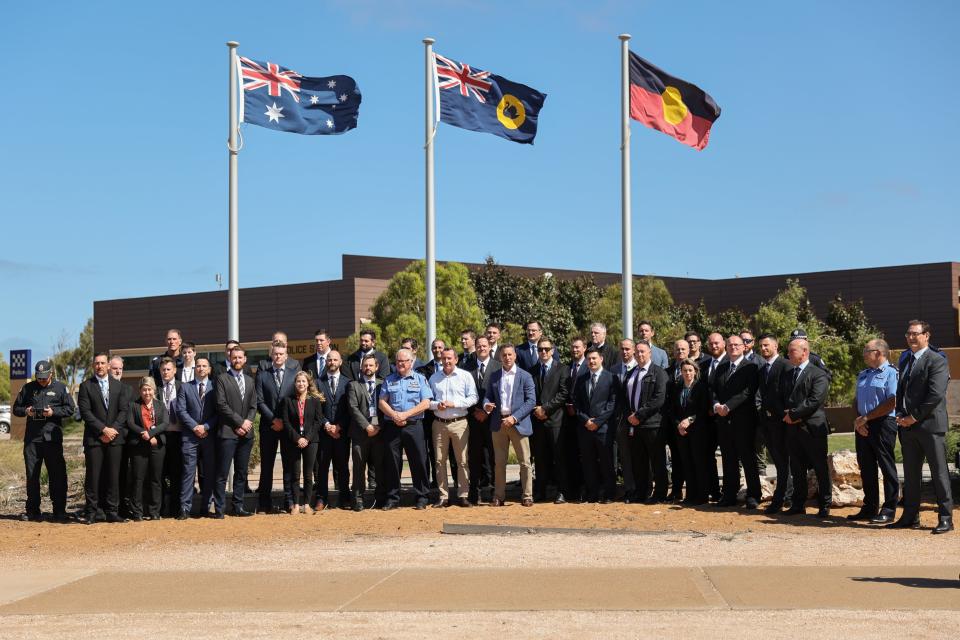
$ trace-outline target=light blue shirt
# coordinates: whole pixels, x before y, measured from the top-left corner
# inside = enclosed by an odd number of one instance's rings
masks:
[[[898,371],[885,360],[879,368],[868,368],[858,373],[856,393],[857,410],[859,415],[865,416],[889,399],[896,397]],[[895,416],[895,409],[892,409],[887,415],[891,417]]]
[[[434,397],[429,383],[424,376],[412,371],[406,376],[402,377],[397,373],[391,373],[382,384],[379,399],[385,399],[394,411],[401,412],[411,409],[425,399],[430,400]],[[422,420],[423,412],[410,416],[410,421]]]

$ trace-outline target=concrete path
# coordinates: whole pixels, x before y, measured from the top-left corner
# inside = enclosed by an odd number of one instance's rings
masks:
[[[940,567],[919,566],[773,567],[706,566],[702,567],[460,569],[392,569],[326,572],[316,571],[98,572],[12,572],[0,576],[0,620],[8,615],[133,614],[142,611],[146,601],[153,613],[228,612],[327,612],[624,611],[774,610],[844,609],[866,611],[960,610],[960,564]]]

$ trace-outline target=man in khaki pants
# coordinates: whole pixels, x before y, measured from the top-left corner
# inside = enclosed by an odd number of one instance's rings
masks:
[[[530,415],[536,405],[535,385],[531,375],[516,365],[516,352],[513,344],[500,345],[498,352],[503,367],[491,375],[486,391],[483,408],[491,417],[490,422],[495,458],[495,482],[492,506],[503,506],[505,499],[506,469],[508,446],[512,444],[520,466],[522,493],[522,505],[528,507],[533,506],[533,492],[529,438],[534,433]]]
[[[432,426],[435,472],[439,493],[435,507],[445,507],[448,503],[448,480],[446,470],[448,451],[452,444],[457,471],[458,506],[471,507],[468,497],[469,488],[467,450],[469,435],[469,427],[466,416],[469,409],[477,403],[478,395],[475,383],[470,373],[456,366],[458,357],[454,348],[445,348],[441,354],[441,368],[433,373],[429,380],[434,396],[429,408],[435,413]]]

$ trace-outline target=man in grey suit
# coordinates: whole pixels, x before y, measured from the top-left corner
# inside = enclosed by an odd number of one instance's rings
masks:
[[[294,457],[286,455],[288,445],[292,444],[284,434],[283,415],[284,401],[295,394],[294,380],[299,367],[298,360],[288,358],[286,343],[279,341],[274,341],[271,346],[269,366],[258,369],[255,381],[257,407],[261,417],[259,426],[261,465],[261,469],[258,486],[258,510],[267,513],[277,512],[272,503],[273,474],[278,447],[281,449],[282,463],[290,462]],[[284,494],[284,510],[289,512],[293,499],[292,487],[286,481],[283,488]],[[292,475],[284,473],[285,480]]]
[[[499,347],[501,369],[491,374],[485,393],[483,409],[490,417],[490,428],[495,453],[494,494],[491,506],[503,506],[505,499],[506,471],[508,448],[511,443],[520,465],[522,506],[533,507],[533,488],[529,439],[534,431],[530,416],[537,404],[535,386],[532,376],[517,365],[516,348],[511,344],[504,344]]]
[[[906,338],[911,352],[901,370],[897,388],[896,405],[896,422],[898,427],[903,457],[904,476],[903,489],[903,511],[899,520],[886,526],[893,528],[917,528],[919,524],[920,491],[922,467],[925,457],[929,465],[938,506],[939,520],[932,532],[937,535],[954,529],[952,518],[953,502],[947,466],[945,440],[948,427],[946,396],[949,373],[947,361],[929,350],[930,326],[922,320],[912,320],[908,323]]]
[[[244,508],[244,496],[250,456],[253,443],[253,421],[257,412],[255,380],[243,371],[247,361],[245,349],[237,344],[230,352],[230,370],[219,375],[216,381],[216,402],[220,422],[217,478],[214,490],[214,518],[223,519],[225,503],[226,482],[232,463],[233,467],[233,515],[243,517],[254,515]]]

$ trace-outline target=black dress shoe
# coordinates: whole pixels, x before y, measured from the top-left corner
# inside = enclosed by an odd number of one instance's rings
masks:
[[[242,508],[238,509],[235,509],[233,515],[237,517],[249,517],[254,515],[253,513]]]
[[[355,512],[360,512],[364,510],[364,507],[362,499],[359,499],[354,502],[352,509]]]
[[[130,515],[130,520],[134,522],[141,522],[144,520],[143,516],[137,515]]]
[[[885,528],[896,529],[905,529],[909,528],[916,529],[920,528],[920,519],[918,514],[913,518],[908,518],[902,517],[891,524],[887,524]]]
[[[122,517],[115,513],[107,513],[106,516],[106,522],[111,523],[124,523],[129,521],[126,518]]]
[[[53,518],[55,522],[60,523],[65,523],[69,521],[69,516],[64,512],[57,512],[59,513],[54,513]]]
[[[727,499],[725,498],[716,503],[716,507],[721,508],[734,507],[738,504],[736,499],[734,498]]]
[[[749,510],[754,510],[758,508],[759,504],[757,500],[751,497],[748,497],[745,502],[745,508]]]
[[[42,521],[42,517],[40,513],[25,513],[20,516],[20,520],[24,522],[38,522]]]
[[[606,505],[610,504],[614,501],[613,500],[607,497],[605,497],[599,500],[599,504]]]
[[[830,511],[829,507],[820,507],[817,512],[816,517],[824,519],[830,517]]]
[[[954,529],[953,521],[951,516],[940,516],[939,518],[938,525],[932,530],[932,534],[941,534],[946,533]]]
[[[783,512],[786,515],[802,515],[806,513],[806,508],[802,505],[798,506],[793,506],[789,509]]]
[[[417,510],[424,510],[427,508],[427,504],[428,504],[426,500],[419,500],[415,503],[414,508]]]
[[[565,504],[566,500],[563,494],[564,493],[558,493],[554,500],[554,504]]]
[[[385,502],[383,506],[379,508],[384,511],[388,511],[397,508],[397,503],[391,502]]]
[[[212,519],[220,519],[220,520],[224,519],[224,514],[221,512],[214,512],[209,514],[208,513],[208,517]]]
[[[430,508],[443,508],[447,507],[448,504],[446,500],[438,500],[430,506],[432,507]]]
[[[185,511],[181,511],[176,517],[176,520],[180,521],[189,519],[189,513]]]
[[[457,502],[458,506],[464,508],[469,508],[473,506],[471,502],[466,498],[459,498]]]
[[[779,503],[773,502],[765,508],[763,512],[768,515],[779,514],[782,510],[783,506]]]
[[[850,521],[871,521],[877,514],[871,510],[862,509],[854,514],[850,514],[846,516],[846,519]]]
[[[888,524],[893,522],[894,518],[894,514],[887,512],[882,512],[870,519],[870,522],[874,524]]]

